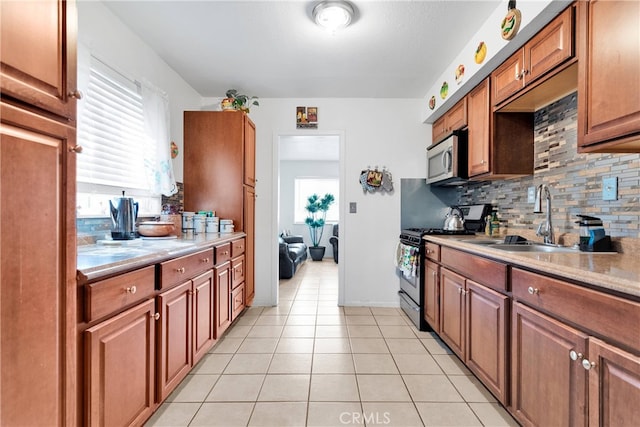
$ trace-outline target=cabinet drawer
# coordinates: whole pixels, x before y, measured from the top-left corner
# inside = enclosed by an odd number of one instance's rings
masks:
[[[169,287],[183,282],[213,267],[213,254],[210,248],[196,253],[164,262],[160,264],[160,289],[165,289]]]
[[[215,265],[219,265],[231,259],[231,243],[227,243],[214,247],[215,261]]]
[[[234,258],[245,252],[245,238],[242,238],[231,242],[231,257]]]
[[[245,257],[246,256],[242,255],[233,259],[231,263],[232,284],[232,288],[236,288],[237,286],[245,281]]]
[[[616,342],[632,348],[636,351],[640,351],[640,335],[637,328],[631,325],[640,325],[640,303],[632,301],[534,273],[514,268],[511,273],[512,292],[515,299],[572,323],[579,325],[581,329],[589,331],[608,341]]]
[[[466,277],[495,290],[502,291],[507,291],[507,265],[481,257],[447,247],[441,247],[441,263],[460,273]]]
[[[85,286],[85,320],[89,322],[100,318],[115,312],[130,305],[147,298],[153,294],[155,289],[155,281],[154,266],[150,266],[145,268],[93,283]]]
[[[440,261],[440,246],[436,244],[429,242],[428,241],[425,245],[425,257],[433,261],[438,262]]]
[[[232,322],[241,313],[245,306],[244,300],[245,296],[245,288],[244,284],[242,284],[236,288],[232,290],[230,297],[231,297],[231,316]]]

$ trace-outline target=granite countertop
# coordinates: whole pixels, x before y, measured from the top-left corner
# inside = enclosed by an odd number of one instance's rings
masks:
[[[78,247],[77,254],[77,276],[79,283],[85,283],[117,274],[179,257],[234,240],[246,236],[242,231],[232,233],[209,233],[196,235],[192,238],[158,239],[141,239],[105,242],[101,244],[83,245]]]
[[[440,236],[430,235],[423,238],[428,241],[505,262],[517,266],[523,267],[603,289],[636,297],[640,297],[640,263],[635,255],[630,254],[574,252],[566,253],[522,252],[510,252],[493,248],[489,245],[472,244],[472,240],[486,240],[487,236]]]

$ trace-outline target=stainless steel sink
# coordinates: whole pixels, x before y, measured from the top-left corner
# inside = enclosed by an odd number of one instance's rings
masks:
[[[579,249],[575,248],[549,245],[534,243],[514,244],[497,243],[490,246],[492,248],[510,252],[534,252],[557,253],[580,253]]]

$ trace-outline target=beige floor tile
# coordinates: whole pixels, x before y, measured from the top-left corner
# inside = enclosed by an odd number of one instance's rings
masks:
[[[231,354],[216,354],[210,353],[205,355],[202,359],[194,368],[190,373],[197,374],[219,374],[223,372],[226,366],[227,366],[233,355]]]
[[[350,338],[352,353],[389,353],[389,349],[384,339],[380,338]]]
[[[284,327],[281,325],[254,325],[247,335],[247,338],[279,338],[282,333]]]
[[[189,426],[192,427],[245,427],[249,420],[254,407],[254,403],[228,402],[205,402],[199,410]]]
[[[273,353],[278,343],[278,338],[253,338],[247,337],[238,349],[236,353]]]
[[[286,321],[288,316],[284,315],[262,315],[256,320],[255,326],[284,325]]]
[[[271,427],[299,427],[304,426],[306,422],[307,402],[257,402],[248,425],[250,426]]]
[[[414,332],[417,337],[421,339],[434,339],[438,338],[437,334],[436,334],[432,331],[420,331],[416,329],[415,328]],[[405,320],[406,321],[408,325],[414,325],[408,317],[404,316]]]
[[[262,313],[262,316],[272,315],[277,316],[285,316],[289,314],[290,310],[291,304],[285,304],[281,303],[277,306],[271,307],[266,307]]]
[[[416,402],[416,406],[426,427],[442,427],[446,426],[455,427],[469,427],[482,425],[469,406],[465,403],[444,403]]]
[[[308,409],[307,427],[348,426],[364,426],[364,420],[362,413],[360,402],[309,402]]]
[[[317,310],[317,314],[318,316],[331,315],[344,315],[344,311],[343,311],[342,307],[339,307],[333,304],[323,304],[323,301],[319,301],[319,302]]]
[[[469,405],[478,418],[479,418],[483,425],[488,426],[493,426],[497,427],[502,426],[511,426],[515,427],[519,425],[501,405],[497,403],[469,403]]]
[[[442,375],[443,372],[435,361],[430,355],[420,354],[409,354],[397,353],[392,355],[401,374],[427,374]]]
[[[346,325],[346,316],[339,314],[328,315],[324,314],[322,315],[318,314],[317,319],[317,325]]]
[[[370,307],[362,307],[348,306],[344,306],[344,311],[346,315],[372,315],[372,312]]]
[[[444,372],[448,375],[472,375],[471,373],[458,358],[454,355],[438,355],[436,354],[432,356]]]
[[[412,402],[363,402],[363,417],[367,425],[377,425],[395,427],[417,427],[423,425],[417,410]]]
[[[416,338],[416,336],[413,332],[414,328],[410,326],[396,325],[380,325],[379,327],[382,334],[386,338]]]
[[[414,402],[463,402],[463,397],[459,394],[446,375],[404,375],[402,376]]]
[[[348,337],[347,327],[343,325],[322,325],[318,324],[316,327],[316,331],[315,334],[316,338],[344,338]]]
[[[243,316],[258,316],[263,312],[264,308],[265,307],[255,306],[250,306],[252,307],[248,307],[243,313]]]
[[[348,401],[359,402],[360,400],[356,378],[354,374],[312,374],[311,381],[309,401],[323,401],[344,402]]]
[[[359,375],[357,377],[358,385],[362,402],[372,401],[385,402],[410,402],[411,398],[407,389],[400,375]]]
[[[287,353],[277,353],[279,354],[274,354],[268,371],[269,374],[311,374],[312,354],[308,353],[297,354]]]
[[[394,307],[371,307],[370,310],[376,317],[379,316],[398,316],[402,313],[398,308]]]
[[[266,375],[222,375],[206,398],[207,402],[216,401],[254,402],[257,400],[257,399]]]
[[[350,346],[348,338],[318,338],[315,340],[314,353],[350,353]]]
[[[167,401],[174,402],[202,402],[206,397],[214,386],[220,375],[188,375],[167,398]]]
[[[345,317],[346,323],[348,325],[370,325],[372,326],[377,324],[373,315],[351,315],[347,314]]]
[[[394,315],[396,316],[390,315],[375,315],[375,320],[378,325],[382,325],[403,326],[408,326],[405,320],[402,316]]]
[[[338,374],[342,373],[347,374],[354,373],[355,369],[352,356],[351,354],[313,354],[312,371],[313,374],[330,374],[334,373]]]
[[[313,338],[315,335],[315,325],[292,325],[290,326],[285,326],[282,333],[282,337],[291,338]]]
[[[452,375],[448,377],[450,380],[466,402],[474,402],[481,403],[498,402],[495,398],[479,380],[475,376],[457,375]]]
[[[387,338],[386,341],[390,351],[393,354],[403,353],[414,354],[419,354],[428,355],[427,351],[418,338]]]
[[[224,374],[266,374],[273,354],[235,354],[225,369]]]
[[[391,355],[389,354],[353,354],[356,373],[361,374],[398,374],[399,372]]]
[[[296,374],[292,375],[274,375],[270,374],[266,376],[257,401],[279,401],[284,402],[307,401],[309,396],[310,375],[300,375]]]
[[[217,342],[215,346],[210,350],[210,353],[235,353],[245,338],[233,338],[227,336]]]
[[[147,422],[144,426],[149,427],[165,427],[188,426],[190,422],[200,407],[201,403],[193,403],[167,402],[160,407]]]
[[[420,339],[423,344],[432,355],[441,354],[453,354],[445,343],[438,339]]]
[[[234,325],[234,326],[227,331],[225,335],[225,338],[245,338],[248,334],[253,326]]]
[[[314,342],[314,338],[280,338],[275,353],[313,353]]]
[[[237,319],[235,323],[235,325],[253,326],[256,322],[259,317],[258,315],[254,315],[250,316],[246,315],[244,315]]]
[[[382,337],[382,334],[378,326],[358,325],[347,325],[348,332],[350,337],[365,338],[375,338]]]

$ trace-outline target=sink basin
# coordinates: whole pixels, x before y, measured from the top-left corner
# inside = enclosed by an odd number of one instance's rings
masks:
[[[534,252],[557,253],[580,253],[579,249],[575,248],[556,246],[532,243],[524,244],[511,244],[497,243],[490,246],[492,248],[510,252]]]
[[[489,245],[502,244],[504,240],[494,239],[459,239],[459,241],[478,245]]]

